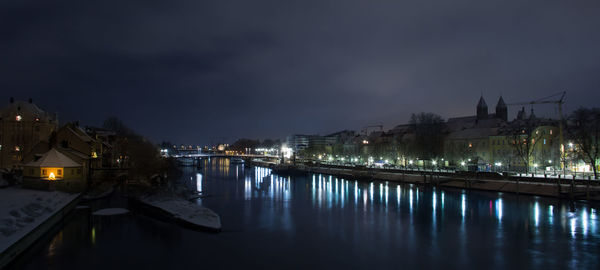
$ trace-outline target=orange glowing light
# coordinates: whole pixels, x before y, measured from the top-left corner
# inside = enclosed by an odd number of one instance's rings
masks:
[[[56,180],[56,177],[54,173],[52,172],[50,173],[48,178],[50,179],[48,180]]]

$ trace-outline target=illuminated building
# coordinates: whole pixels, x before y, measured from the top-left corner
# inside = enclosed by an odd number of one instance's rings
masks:
[[[23,165],[23,187],[42,189],[55,189],[71,191],[79,191],[86,187],[86,179],[83,164],[78,163],[57,150],[53,148],[36,159]]]
[[[30,98],[28,102],[24,101],[16,101],[11,97],[10,104],[1,111],[0,116],[0,168],[12,169],[19,166],[25,154],[29,153],[38,143],[49,140],[50,135],[58,128],[58,120],[56,115],[47,113],[34,104]]]

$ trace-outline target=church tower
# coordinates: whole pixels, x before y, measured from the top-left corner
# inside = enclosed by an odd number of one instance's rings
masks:
[[[496,118],[503,119],[501,120],[507,121],[507,106],[504,101],[502,97],[501,95],[496,106],[496,113],[495,111]]]
[[[482,95],[477,106],[477,120],[487,119],[488,117],[488,108],[486,103]]]

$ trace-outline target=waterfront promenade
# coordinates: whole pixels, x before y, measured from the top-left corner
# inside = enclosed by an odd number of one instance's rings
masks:
[[[355,179],[368,181],[377,180],[441,187],[469,189],[532,195],[595,201],[600,201],[600,181],[596,180],[570,179],[562,179],[540,175],[533,175],[523,176],[515,175],[511,176],[494,173],[466,172],[408,170],[342,166],[319,164],[311,166],[303,164],[297,165],[275,165],[258,161],[250,161],[253,165],[269,167],[273,168],[276,173],[284,174],[311,173],[332,175],[348,179]]]

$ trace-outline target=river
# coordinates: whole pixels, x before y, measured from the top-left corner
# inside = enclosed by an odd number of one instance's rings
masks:
[[[228,159],[214,158],[206,161],[204,169],[185,168],[179,184],[202,192],[207,196],[197,201],[221,215],[223,231],[217,234],[194,231],[152,218],[133,210],[131,214],[119,216],[92,216],[91,211],[105,207],[128,207],[126,200],[117,195],[109,199],[92,203],[90,209],[77,209],[65,221],[17,259],[12,267],[22,269],[211,269],[219,268],[286,269],[337,268],[364,269],[392,268],[413,269],[600,269],[600,232],[597,206],[539,197],[455,189],[439,189],[384,182],[363,182],[324,175],[311,175],[304,177],[275,176],[266,168],[246,168],[242,165],[230,164]]]

